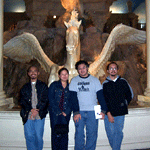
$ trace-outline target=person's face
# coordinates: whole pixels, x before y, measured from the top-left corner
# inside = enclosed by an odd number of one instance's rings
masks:
[[[36,67],[31,67],[28,73],[28,77],[29,76],[31,80],[37,80],[39,73]]]
[[[67,71],[65,70],[61,71],[61,72],[59,76],[60,80],[66,82],[67,82],[67,81],[69,77],[69,75]]]
[[[81,77],[87,77],[88,75],[88,67],[84,64],[80,64],[78,67],[78,72]]]
[[[108,72],[110,76],[116,76],[118,72],[118,70],[116,64],[112,64],[109,66],[109,70],[106,71]]]

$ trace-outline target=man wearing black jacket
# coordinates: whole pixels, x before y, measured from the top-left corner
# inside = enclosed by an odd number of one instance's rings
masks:
[[[121,145],[123,137],[123,132],[122,132],[124,125],[124,119],[126,114],[128,114],[128,105],[132,99],[133,98],[133,94],[132,90],[130,86],[125,79],[121,78],[117,73],[118,73],[118,65],[114,62],[110,62],[107,67],[107,71],[109,75],[103,83],[103,91],[105,99],[108,109],[107,115],[105,117],[105,121],[104,119],[105,124],[105,128],[110,145],[112,149],[113,150],[120,150]]]
[[[47,85],[43,82],[37,79],[39,74],[38,68],[34,66],[31,66],[28,70],[28,75],[30,78],[30,82],[24,85],[20,92],[21,96],[20,103],[22,107],[20,114],[21,115],[24,126],[24,132],[26,140],[27,149],[30,150],[42,150],[43,148],[43,138],[44,128],[45,118],[48,111],[47,112],[48,106],[48,89]]]

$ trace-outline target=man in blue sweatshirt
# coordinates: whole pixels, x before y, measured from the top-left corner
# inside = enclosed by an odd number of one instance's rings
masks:
[[[99,80],[95,77],[89,74],[88,71],[89,64],[85,61],[78,61],[75,66],[79,74],[79,75],[73,78],[69,86],[69,91],[70,89],[72,96],[73,94],[75,99],[75,96],[79,103],[79,109],[81,116],[75,123],[76,132],[75,133],[75,150],[95,150],[96,146],[97,139],[98,133],[98,121],[95,117],[94,106],[97,105],[97,99],[99,103],[100,103],[102,111],[101,113],[102,117],[103,120],[104,118],[104,114],[107,110],[107,108],[103,95],[102,87]],[[85,143],[85,138],[84,127],[86,127],[86,141]]]

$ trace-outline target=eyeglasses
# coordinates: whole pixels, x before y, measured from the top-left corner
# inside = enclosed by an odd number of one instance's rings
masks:
[[[110,68],[109,70],[113,71],[111,70],[117,70],[117,68]]]

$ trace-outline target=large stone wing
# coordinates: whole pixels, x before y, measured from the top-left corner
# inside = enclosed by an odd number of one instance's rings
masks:
[[[140,44],[146,43],[146,32],[144,31],[138,30],[134,28],[121,24],[120,24],[116,26],[111,32],[102,50],[102,51],[96,60],[90,65],[89,70],[90,73],[95,76],[98,77],[100,72],[99,72],[102,68],[104,64],[108,61],[112,53],[117,45],[126,44],[133,44],[131,45]]]
[[[46,72],[50,72],[50,67],[54,64],[47,56],[44,52],[40,45],[40,44],[37,39],[33,34],[29,33],[22,33],[24,34],[15,37],[8,41],[4,46],[3,52],[4,56],[6,56],[16,61],[18,61],[24,63],[29,62],[33,59],[35,59],[39,62],[41,66]]]

